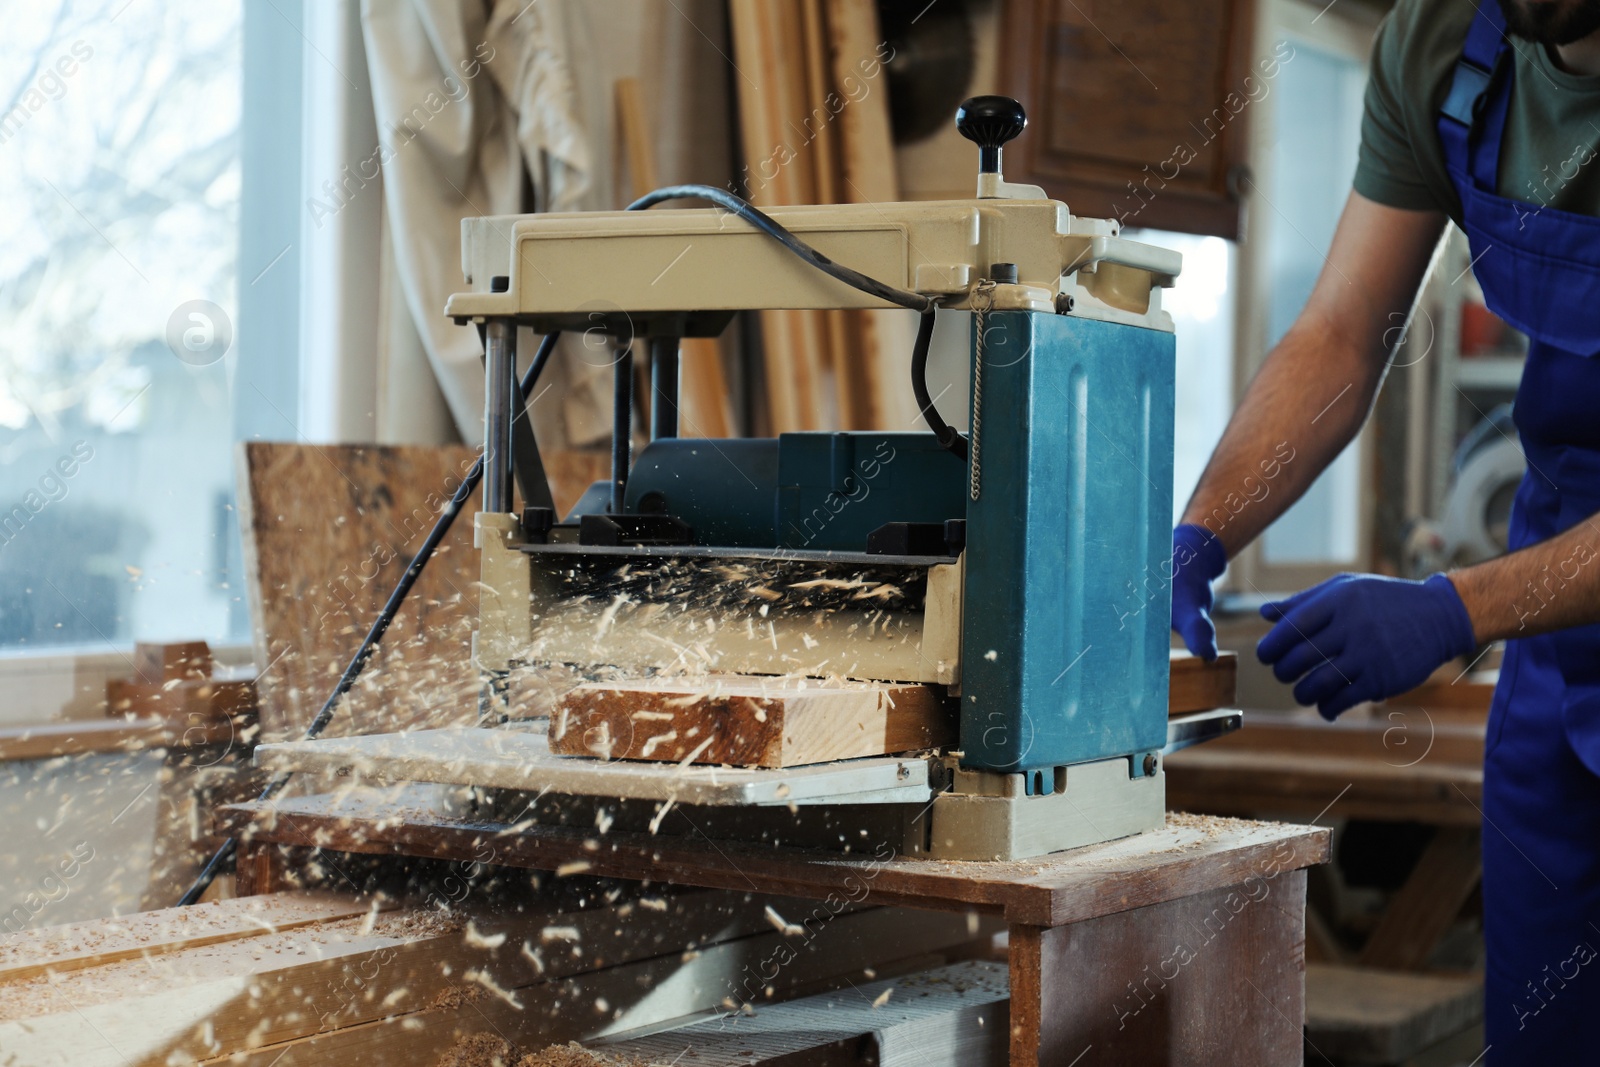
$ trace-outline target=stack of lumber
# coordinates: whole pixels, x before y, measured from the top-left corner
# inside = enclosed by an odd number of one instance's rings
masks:
[[[732,0],[730,7],[743,153],[742,192],[759,207],[793,204],[878,203],[898,199],[882,42],[873,0],[800,0],[782,4],[763,0]],[[889,388],[904,392],[901,369],[908,358],[912,333],[903,313],[824,311],[769,311],[761,314],[770,430],[912,428],[890,424]]]
[[[429,904],[396,908],[353,896],[282,893],[105,920],[21,935],[0,946],[0,1060],[12,1067],[198,1063],[284,1067],[338,1062],[415,1067],[472,1062],[472,1050],[497,1047],[522,1053],[670,1024],[681,1018],[866,982],[942,963],[935,953],[972,942],[967,917],[847,904],[832,910],[812,902],[740,893],[610,888],[588,879],[560,880],[517,874],[516,894],[496,891],[469,877],[455,878],[452,911]],[[989,1010],[1002,999],[991,974],[952,1004],[963,1010]],[[912,1020],[909,1006],[879,1016],[879,1023]]]

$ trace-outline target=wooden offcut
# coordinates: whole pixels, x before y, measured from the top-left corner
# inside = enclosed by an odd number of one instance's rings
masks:
[[[550,726],[550,750],[559,755],[766,767],[787,767],[937,747],[953,742],[953,718],[937,688],[916,684],[841,682],[733,675],[688,680],[674,679],[580,685],[562,697]]]
[[[1235,706],[1237,655],[1232,652],[1221,652],[1214,661],[1208,661],[1179,650],[1172,650],[1169,659],[1169,715],[1179,715],[1219,708]]]

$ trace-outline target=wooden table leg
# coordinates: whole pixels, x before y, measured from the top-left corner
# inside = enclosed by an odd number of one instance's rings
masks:
[[[239,897],[272,893],[285,888],[285,875],[286,867],[282,846],[272,842],[263,842],[244,839],[238,844],[236,856],[235,892]]]
[[[1477,828],[1439,827],[1406,882],[1396,891],[1361,952],[1359,963],[1363,966],[1401,970],[1421,970],[1479,884],[1482,876],[1480,832]]]
[[[1094,1066],[1175,1064],[1197,1067],[1300,1063],[1303,1049],[1305,871],[1297,870],[1163,903],[1053,928],[1018,925],[1010,927],[1011,1064],[1068,1067],[1092,1048]]]

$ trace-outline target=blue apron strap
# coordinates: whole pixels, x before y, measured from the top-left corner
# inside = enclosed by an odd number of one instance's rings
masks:
[[[1505,101],[1509,99],[1509,78],[1495,76],[1509,50],[1503,18],[1498,3],[1482,2],[1469,28],[1447,92],[1441,107],[1437,127],[1448,169],[1463,177],[1470,175],[1487,191],[1494,192]],[[1497,121],[1491,121],[1492,136],[1471,137],[1475,123],[1483,114],[1492,89],[1497,90]]]

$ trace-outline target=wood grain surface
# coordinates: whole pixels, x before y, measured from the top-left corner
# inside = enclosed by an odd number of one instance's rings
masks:
[[[561,700],[549,727],[550,751],[562,755],[768,767],[787,767],[937,747],[954,742],[953,716],[939,690],[925,685],[726,675],[684,680],[668,679],[622,683],[587,683],[570,690]]]
[[[499,865],[818,898],[833,892],[858,893],[865,883],[874,902],[935,909],[998,912],[1010,922],[1054,926],[1149,905],[1327,861],[1330,836],[1325,828],[1171,814],[1164,829],[1019,862],[968,862],[896,857],[865,839],[854,849],[862,858],[793,849],[710,842],[613,830],[597,837],[592,829],[514,825],[396,809],[374,789],[226,806],[218,812],[220,831],[301,846],[313,840],[326,850],[470,860],[489,844]]]
[[[1234,706],[1237,674],[1237,653],[1222,651],[1214,661],[1209,662],[1175,648],[1169,655],[1169,716]]]
[[[1011,1063],[1054,1067],[1079,1061],[1112,1067],[1176,1064],[1194,1067],[1300,1063],[1303,1050],[1305,872],[1295,870],[1058,928],[1014,927],[1011,933]]]
[[[240,501],[245,563],[255,640],[262,741],[298,736],[317,713],[425,537],[477,457],[471,448],[336,446],[251,442],[241,445]],[[477,618],[478,554],[471,543],[478,498],[474,494],[417,584],[357,687],[349,694],[327,732],[337,735],[464,721],[476,715],[477,677],[470,661],[470,636]]]

